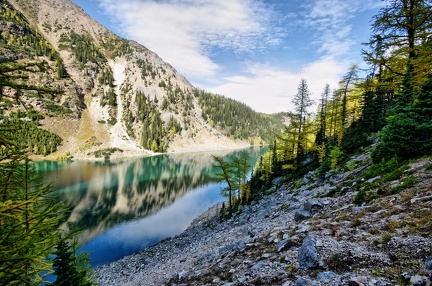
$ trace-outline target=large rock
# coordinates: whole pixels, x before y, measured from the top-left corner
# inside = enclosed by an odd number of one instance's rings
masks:
[[[297,279],[295,283],[295,286],[314,286],[318,284],[314,281],[306,278],[301,277]]]
[[[300,222],[308,219],[312,217],[310,213],[304,209],[300,209],[300,210],[295,211],[294,215],[294,219],[296,222]]]
[[[315,248],[314,235],[312,234],[308,234],[304,239],[302,243],[302,245],[298,252],[298,261],[299,267],[305,269],[314,268],[318,266],[318,253],[316,247]]]
[[[317,274],[316,280],[322,282],[328,282],[334,278],[338,276],[335,272],[329,271],[324,271],[326,272],[321,272]]]
[[[317,199],[315,198],[313,198],[309,200],[304,204],[304,209],[310,213],[313,213],[323,208],[323,204]]]
[[[417,286],[426,286],[427,284],[427,277],[418,275],[417,275],[410,277],[410,285]]]
[[[425,269],[428,270],[432,271],[432,256],[429,256],[426,260],[425,265]]]

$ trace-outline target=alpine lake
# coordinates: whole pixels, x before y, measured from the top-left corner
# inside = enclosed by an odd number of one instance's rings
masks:
[[[103,162],[63,161],[42,161],[34,162],[36,172],[42,176],[44,182],[52,185],[57,198],[65,203],[70,210],[61,227],[68,230],[72,225],[82,229],[77,238],[81,246],[80,250],[89,252],[92,267],[109,263],[153,245],[166,238],[176,236],[185,230],[193,220],[213,205],[226,200],[221,194],[221,190],[227,185],[217,182],[216,174],[219,170],[214,164],[213,155],[220,156],[230,161],[241,150],[192,153],[171,154]],[[253,168],[256,162],[267,149],[263,146],[245,149],[250,154],[250,163]]]

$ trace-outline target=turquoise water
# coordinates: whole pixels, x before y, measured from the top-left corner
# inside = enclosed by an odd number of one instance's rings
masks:
[[[204,152],[199,153],[174,154],[123,160],[110,163],[67,162],[43,161],[35,163],[38,173],[42,174],[45,182],[51,183],[55,189],[55,194],[72,210],[61,227],[67,229],[71,226],[78,226],[82,231],[78,238],[82,246],[81,250],[89,251],[92,267],[111,262],[146,248],[164,239],[181,233],[190,223],[195,218],[216,203],[226,200],[219,194],[224,184],[215,182],[215,173],[217,169],[213,166],[212,155],[231,157],[237,152]],[[266,148],[250,148],[251,164],[255,163]]]

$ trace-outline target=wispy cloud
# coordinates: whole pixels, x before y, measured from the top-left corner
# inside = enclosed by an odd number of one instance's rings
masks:
[[[360,12],[381,7],[374,1],[369,0],[361,1],[331,0],[314,0],[303,6],[303,14],[296,16],[301,25],[296,25],[297,29],[303,27],[304,36],[312,39],[310,45],[316,48],[315,60],[311,61],[306,57],[303,61],[301,68],[295,71],[289,69],[266,65],[253,65],[248,71],[248,75],[240,78],[236,77],[225,78],[226,83],[210,88],[214,92],[227,95],[241,101],[246,102],[255,109],[265,112],[271,112],[292,110],[293,106],[291,101],[297,91],[298,84],[302,78],[306,79],[313,98],[317,103],[326,84],[330,84],[333,89],[337,88],[340,78],[348,69],[351,64],[360,61],[359,42],[353,33],[354,19]],[[364,30],[368,28],[367,20],[362,22]]]
[[[100,0],[101,7],[110,15],[119,21],[121,27],[125,34],[143,44],[150,49],[157,52],[164,60],[170,63],[187,76],[213,76],[221,67],[208,56],[214,48],[224,49],[235,53],[250,51],[279,43],[278,35],[270,32],[272,26],[273,12],[260,1],[246,0],[167,0],[163,1],[143,0]]]
[[[355,33],[358,14],[379,7],[375,0],[309,0],[299,6],[300,1],[291,3],[256,0],[98,0],[101,9],[111,16],[128,37],[139,42],[157,53],[194,83],[199,82],[200,87],[244,102],[256,110],[266,112],[286,111],[292,109],[291,99],[297,90],[297,86],[301,78],[306,78],[314,98],[318,99],[326,83],[335,89],[340,78],[348,69],[351,64],[360,61],[359,39]],[[238,63],[230,63],[229,67],[217,59],[220,54],[227,55],[231,58],[244,58]],[[360,24],[368,29],[367,19]],[[300,54],[298,58],[294,58],[290,53]]]

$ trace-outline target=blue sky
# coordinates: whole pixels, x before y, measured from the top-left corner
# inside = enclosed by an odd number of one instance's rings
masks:
[[[268,113],[292,110],[292,99],[302,78],[306,79],[313,98],[318,100],[327,82],[333,90],[338,87],[338,81],[353,63],[365,68],[361,56],[362,43],[369,39],[371,18],[377,13],[383,2],[375,0],[121,0],[72,0],[96,20],[118,35],[138,42],[155,52],[189,80],[194,86],[241,101],[258,111]]]

